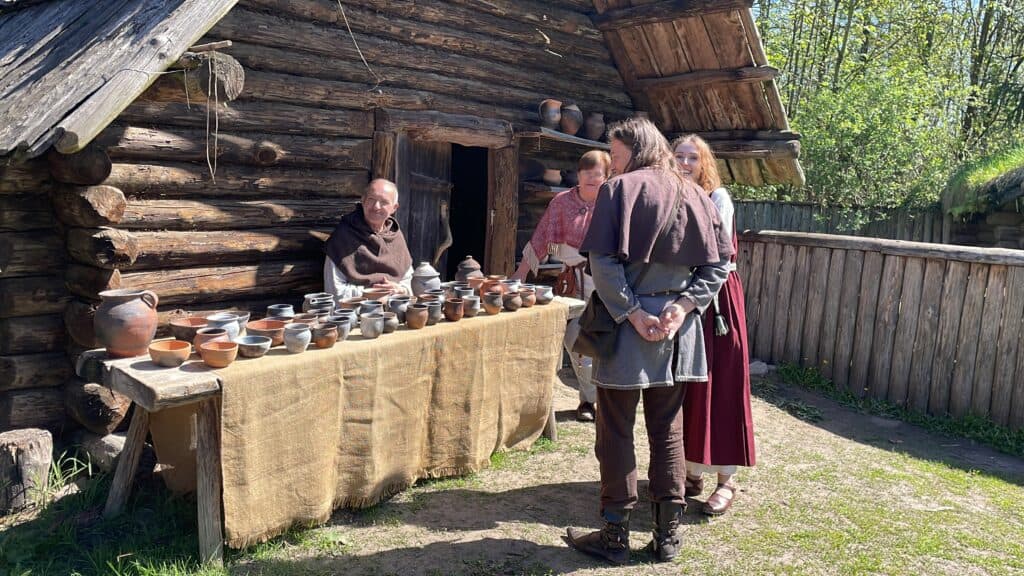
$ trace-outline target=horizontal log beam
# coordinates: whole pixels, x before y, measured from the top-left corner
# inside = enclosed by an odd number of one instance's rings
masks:
[[[208,145],[209,156],[224,162],[261,166],[305,166],[318,168],[369,169],[371,160],[371,145],[369,139],[331,138],[245,132],[210,134],[208,139],[205,131],[171,127],[154,129],[131,126],[111,126],[96,139],[100,144],[105,146],[112,160],[159,160],[168,159],[206,162]]]
[[[383,108],[376,111],[376,130],[384,132],[404,132],[413,140],[436,142],[448,142],[472,147],[499,148],[511,145],[513,138],[512,125],[504,121],[461,114],[450,114],[433,111],[407,111]]]
[[[68,225],[89,227],[115,224],[121,220],[128,202],[123,193],[117,188],[107,185],[101,185],[84,187],[80,186],[64,185],[56,188],[51,195],[51,202],[58,219]]]
[[[61,315],[54,315],[19,317],[0,319],[0,355],[9,355],[32,354],[61,350],[66,340],[66,335]]]
[[[53,182],[48,164],[44,158],[33,158],[22,163],[6,165],[0,163],[0,195],[13,194],[35,194],[48,192]]]
[[[666,138],[672,141],[677,138],[689,135],[694,134],[709,142],[716,140],[801,140],[802,136],[800,133],[789,130],[719,130],[717,131],[685,132],[671,133],[666,134]]]
[[[731,160],[760,159],[795,159],[799,157],[801,146],[799,140],[781,141],[755,141],[733,140],[708,141],[710,147],[717,158]]]
[[[63,389],[48,387],[42,388],[21,389],[0,393],[0,431],[25,428],[43,428],[54,430],[61,428],[65,423],[66,418],[65,414]]]
[[[52,232],[30,232],[28,233],[8,233],[0,234],[0,277],[7,278],[51,274],[59,272],[64,262],[64,252],[62,239]]]
[[[662,77],[637,78],[632,88],[638,90],[668,89],[681,91],[716,84],[747,83],[768,81],[776,78],[778,74],[778,69],[768,66],[753,66],[726,70],[702,70]]]
[[[52,148],[46,156],[51,175],[56,182],[81,185],[93,185],[102,183],[109,175],[111,168],[111,160],[103,148],[93,143],[91,143],[80,151],[72,154],[63,154]]]
[[[655,2],[629,7],[608,10],[600,14],[593,15],[592,19],[599,30],[609,31],[638,26],[672,21],[683,18],[689,18],[728,11],[751,9],[753,0],[661,0]]]
[[[360,170],[325,170],[251,167],[243,165],[230,165],[218,166],[216,178],[212,179],[206,164],[192,164],[160,161],[160,164],[129,164],[115,163],[107,183],[135,198],[230,197],[259,199],[269,197],[307,197],[358,198],[369,180],[369,172]]]
[[[548,0],[490,0],[483,2],[476,0],[450,0],[450,3],[468,7],[474,10],[532,25],[543,30],[552,29],[571,35],[603,42],[603,37],[584,12],[593,12],[593,4],[588,0],[577,3],[585,10],[568,9]]]
[[[63,275],[53,275],[21,278],[0,279],[0,318],[31,316],[46,314],[62,313],[69,296],[64,286]]]
[[[239,200],[209,200],[199,201],[172,199],[168,200],[141,200],[129,202],[124,216],[118,225],[121,229],[138,230],[232,230],[284,226],[333,227],[343,215],[349,212],[358,204],[358,199],[346,199],[342,200],[312,199],[247,201]]]
[[[63,318],[66,330],[73,344],[88,349],[101,348],[102,344],[97,340],[94,328],[94,320],[97,304],[84,301],[73,297],[63,311]],[[102,378],[95,380],[102,382]]]
[[[519,204],[540,204],[545,206],[559,193],[570,188],[557,186],[553,187],[542,183],[524,181],[520,183]]]
[[[176,102],[154,102],[136,101],[119,116],[121,122],[140,124],[154,124],[200,128],[216,122],[220,130],[227,132],[244,131],[258,131],[282,134],[340,136],[363,138],[371,137],[374,129],[373,114],[367,111],[347,110],[331,110],[280,103],[269,103],[257,101],[238,101],[229,105],[211,105],[208,118],[206,104],[191,104]]]
[[[56,222],[53,216],[53,209],[48,199],[44,196],[21,194],[23,195],[0,195],[0,232],[20,232],[33,230],[52,229]]]
[[[62,352],[56,353],[0,356],[0,392],[27,388],[60,387],[71,375],[71,367],[66,355]]]

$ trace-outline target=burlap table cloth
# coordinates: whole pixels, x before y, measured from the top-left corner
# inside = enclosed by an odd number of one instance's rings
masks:
[[[348,340],[326,350],[311,349],[295,356],[275,348],[262,359],[241,359],[218,372],[222,380],[221,441],[225,534],[229,547],[242,547],[278,535],[296,523],[325,522],[337,506],[367,507],[411,485],[418,479],[471,473],[486,467],[494,450],[530,446],[544,429],[552,400],[552,386],[560,361],[568,306],[554,301],[549,305],[435,325],[414,331],[402,326],[396,333],[364,341],[356,329]],[[194,445],[189,446],[190,407],[153,413],[152,433],[160,461],[172,464],[166,475],[170,488],[181,491],[194,488]]]

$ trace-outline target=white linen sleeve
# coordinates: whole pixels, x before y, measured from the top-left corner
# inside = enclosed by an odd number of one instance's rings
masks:
[[[711,199],[718,209],[722,224],[723,229],[727,232],[730,239],[734,233],[734,222],[735,208],[728,192],[724,187],[715,190],[711,195]]]
[[[323,274],[324,278],[324,291],[333,294],[336,300],[353,297],[361,296],[364,288],[348,282],[345,276],[329,257],[325,257],[325,261]],[[411,279],[411,270],[409,275]]]

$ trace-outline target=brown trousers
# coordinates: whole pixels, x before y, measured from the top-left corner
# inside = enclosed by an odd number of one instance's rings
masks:
[[[682,407],[685,385],[678,383],[674,386],[635,390],[616,390],[598,387],[595,452],[600,465],[601,481],[601,512],[633,509],[638,500],[636,459],[633,434],[636,418],[637,405],[642,394],[644,407],[644,415],[651,453],[648,473],[650,498],[654,502],[670,502],[684,504],[685,459],[683,442]]]

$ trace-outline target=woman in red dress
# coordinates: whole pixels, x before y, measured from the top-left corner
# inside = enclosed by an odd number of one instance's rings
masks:
[[[736,487],[732,480],[739,466],[755,466],[755,451],[750,399],[750,384],[744,296],[740,279],[736,271],[734,254],[730,274],[717,296],[717,305],[707,309],[704,325],[709,372],[708,382],[689,382],[684,399],[684,440],[687,474],[685,493],[686,497],[695,497],[703,493],[703,474],[709,473],[718,475],[716,489],[701,508],[706,515],[722,515],[728,510],[735,498]],[[735,255],[737,246],[734,207],[727,191],[722,187],[715,159],[707,143],[694,134],[674,141],[672,147],[682,172],[707,191],[719,211],[723,226],[731,232]],[[716,334],[716,326],[723,321],[728,330],[724,335]]]

